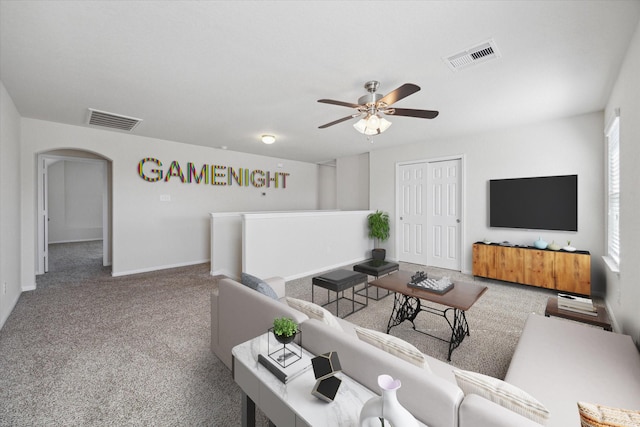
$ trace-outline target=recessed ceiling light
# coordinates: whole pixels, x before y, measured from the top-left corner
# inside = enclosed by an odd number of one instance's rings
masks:
[[[263,135],[262,135],[261,139],[263,143],[268,144],[273,144],[275,141],[276,140],[275,136],[271,135],[265,135],[267,134]]]

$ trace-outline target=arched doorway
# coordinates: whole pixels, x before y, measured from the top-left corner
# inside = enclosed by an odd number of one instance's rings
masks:
[[[50,251],[50,243],[72,243],[85,242],[85,247],[91,247],[93,252],[99,251],[102,256],[102,266],[110,266],[112,258],[111,179],[111,160],[92,152],[75,150],[53,150],[38,154],[38,172],[37,253],[36,274],[40,275],[49,271]],[[86,249],[81,249],[81,254],[85,255]]]

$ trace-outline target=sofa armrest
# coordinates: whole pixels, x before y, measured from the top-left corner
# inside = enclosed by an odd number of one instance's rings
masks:
[[[459,409],[459,427],[540,427],[540,424],[533,421],[480,396],[473,394],[469,394],[464,397]]]
[[[265,281],[265,282],[271,286],[271,287],[275,292],[278,296],[279,299],[285,297],[286,291],[285,286],[285,282],[284,278],[277,276],[269,278],[263,280]]]

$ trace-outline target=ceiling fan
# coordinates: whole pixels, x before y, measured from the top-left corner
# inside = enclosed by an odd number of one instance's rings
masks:
[[[376,92],[380,84],[378,81],[367,81],[363,87],[369,92],[358,99],[358,104],[327,99],[320,99],[318,102],[354,108],[358,111],[350,115],[323,125],[319,126],[320,130],[360,116],[361,120],[354,124],[354,128],[365,135],[375,135],[383,132],[392,124],[380,114],[432,119],[438,116],[439,111],[398,108],[391,107],[391,105],[404,98],[420,90],[419,86],[409,83],[404,84],[393,91],[384,96]]]

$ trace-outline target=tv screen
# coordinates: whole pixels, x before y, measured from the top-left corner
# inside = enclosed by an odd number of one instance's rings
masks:
[[[505,179],[490,180],[489,191],[490,207],[489,205],[490,227],[573,231],[577,231],[578,214],[577,209],[578,179],[577,175],[568,175],[564,176],[557,176]]]

